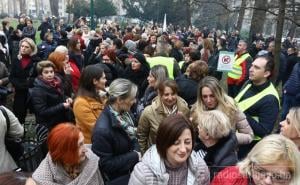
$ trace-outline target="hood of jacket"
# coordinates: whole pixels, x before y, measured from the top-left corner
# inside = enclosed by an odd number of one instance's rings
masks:
[[[161,182],[168,182],[169,178],[169,174],[167,173],[164,161],[159,155],[157,151],[156,145],[153,145],[153,146],[149,148],[142,158],[142,162],[147,166],[148,166],[158,179]],[[193,150],[188,160],[188,175],[187,184],[194,184],[195,178],[195,174],[204,170],[199,168],[200,167],[199,163],[206,166],[203,160],[197,156],[197,155]]]

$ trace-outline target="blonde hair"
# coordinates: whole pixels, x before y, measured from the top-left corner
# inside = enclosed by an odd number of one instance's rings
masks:
[[[202,90],[205,86],[206,87],[210,89],[217,100],[217,106],[215,109],[219,110],[226,114],[230,121],[232,128],[235,128],[235,125],[237,121],[236,118],[236,114],[238,110],[238,108],[234,100],[225,93],[224,89],[220,86],[219,81],[215,78],[211,76],[205,76],[200,82],[198,87],[198,91],[197,100],[193,106],[192,111],[193,112],[202,112],[207,110],[207,109],[202,99]]]
[[[23,42],[24,42],[28,43],[32,51],[30,54],[30,56],[32,56],[36,54],[37,52],[37,47],[34,41],[30,38],[29,38],[25,37],[27,38],[22,39],[19,44],[19,46],[20,48]],[[23,58],[22,57],[20,52],[22,51],[20,49],[18,56],[19,59]]]
[[[242,161],[238,163],[238,166],[241,174],[248,176],[251,176],[251,167],[253,163],[260,165],[276,164],[279,162],[287,162],[290,171],[292,175],[292,177],[290,185],[297,185],[300,181],[300,170],[299,172],[300,164],[300,154],[296,145],[289,139],[281,135],[274,134],[266,137],[256,144],[248,154],[246,158]]]
[[[205,129],[207,133],[211,138],[216,139],[220,139],[224,137],[228,136],[231,130],[231,126],[228,118],[224,113],[218,110],[213,110],[209,111],[199,112],[192,117],[192,121],[194,126],[197,126]]]
[[[300,107],[294,107],[290,109],[289,112],[289,113],[291,120],[290,119],[291,125],[292,123],[295,127],[297,132],[300,133]]]

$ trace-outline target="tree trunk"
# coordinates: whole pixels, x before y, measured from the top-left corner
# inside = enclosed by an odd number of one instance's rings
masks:
[[[268,0],[255,0],[254,8],[252,17],[250,29],[249,36],[249,43],[251,43],[253,42],[252,38],[254,34],[258,33],[262,33],[263,31],[264,24],[266,17],[266,12],[267,8]]]
[[[245,13],[245,8],[247,4],[247,0],[242,0],[241,5],[241,7],[239,13],[237,24],[236,28],[240,33],[240,31],[242,27],[244,17]]]
[[[13,15],[14,17],[17,13],[17,5],[16,1],[12,1],[13,3]]]
[[[68,18],[67,22],[70,23],[71,19],[71,14],[69,9],[68,14]],[[71,0],[67,0],[67,7],[69,7],[70,9]]]
[[[40,12],[40,8],[38,0],[35,0],[36,14],[38,17],[41,17]]]
[[[19,0],[20,8],[20,13],[22,14],[26,14],[26,4],[25,0]]]
[[[187,28],[192,25],[191,20],[191,1],[189,0],[184,0],[183,2],[185,3],[186,11],[186,23],[185,24]]]
[[[293,6],[293,15],[292,13],[293,17],[292,15],[294,21],[297,22],[295,21],[300,20],[300,8],[297,9],[296,6],[295,0],[292,0],[291,3]],[[291,25],[290,30],[289,28],[288,36],[292,37],[292,39],[295,35],[295,31],[296,33],[297,26],[296,24],[292,22]]]
[[[282,38],[283,29],[285,17],[285,12],[286,4],[287,0],[280,0],[279,12],[277,19],[277,24],[275,40],[275,54],[274,58],[275,62],[275,73],[272,77],[272,80],[274,83],[278,75],[280,63],[281,38]]]
[[[50,7],[52,15],[57,16],[55,17],[59,17],[58,6],[58,0],[49,0],[50,4]]]

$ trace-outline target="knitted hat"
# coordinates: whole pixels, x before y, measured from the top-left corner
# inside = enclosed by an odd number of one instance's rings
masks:
[[[147,61],[146,60],[145,56],[141,53],[137,53],[139,52],[135,53],[132,57],[136,59],[148,70],[150,70],[150,67]]]

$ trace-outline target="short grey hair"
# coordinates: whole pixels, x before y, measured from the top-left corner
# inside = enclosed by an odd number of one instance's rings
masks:
[[[108,93],[109,95],[108,103],[111,104],[113,103],[118,99],[116,98],[125,99],[129,97],[135,97],[138,89],[136,85],[129,80],[121,78],[119,78],[115,80],[110,84]]]
[[[219,110],[210,110],[212,111],[207,111],[199,112],[195,119],[193,119],[195,125],[197,124],[198,127],[204,128],[209,136],[214,139],[220,139],[226,137],[230,134],[231,128],[230,122],[228,117],[224,113]]]
[[[67,47],[63,45],[60,45],[56,47],[55,51],[57,52],[64,53],[68,53],[68,51]]]

